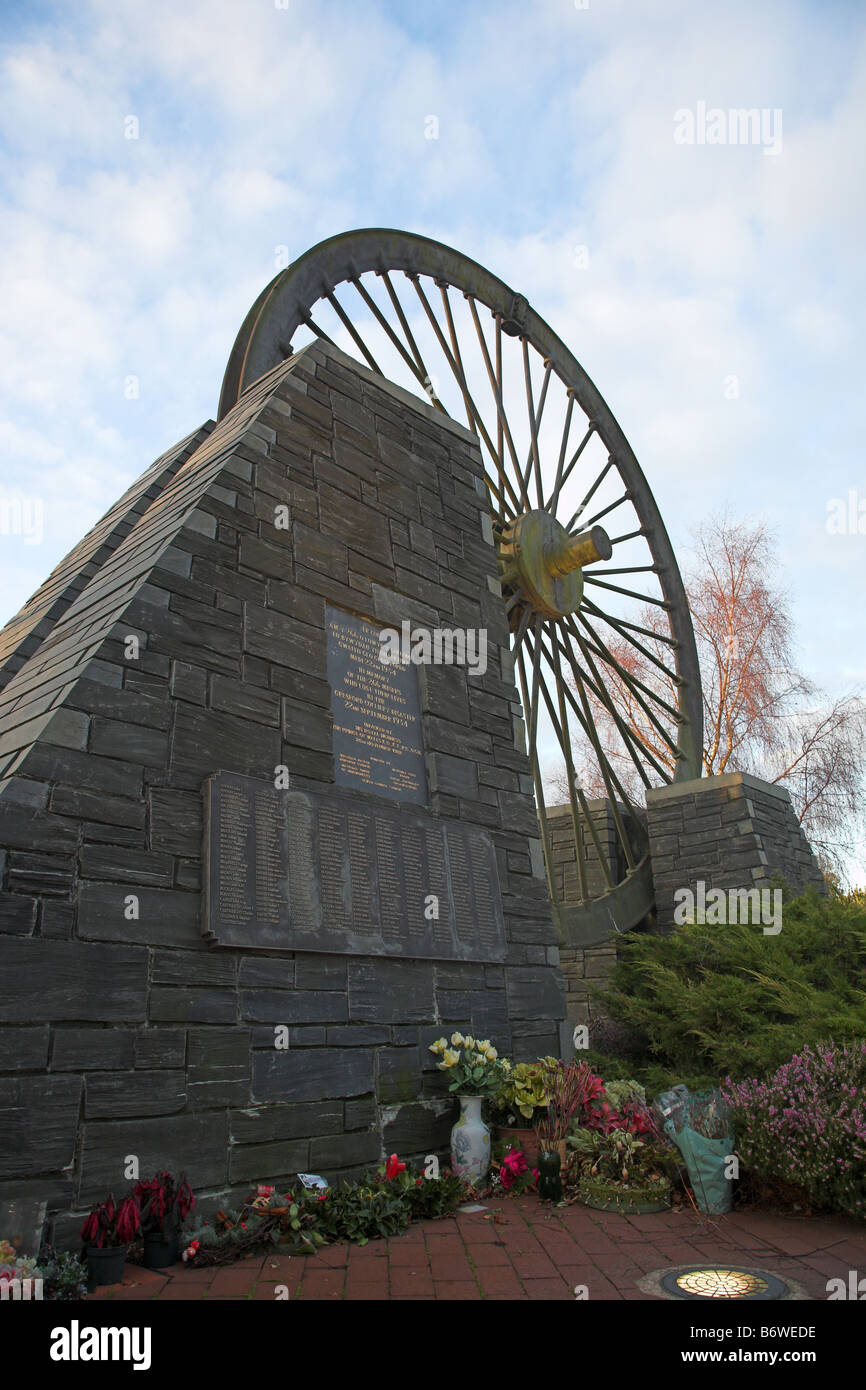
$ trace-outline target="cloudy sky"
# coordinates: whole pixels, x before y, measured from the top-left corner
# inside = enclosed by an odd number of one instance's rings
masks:
[[[77,5],[3,2],[0,263],[0,499],[41,504],[42,534],[0,534],[2,621],[12,615],[68,549],[158,453],[215,413],[226,357],[248,307],[278,267],[282,246],[292,258],[327,236],[353,227],[392,226],[423,233],[460,248],[521,291],[570,346],[612,406],[650,480],[675,547],[686,558],[690,527],[715,510],[765,520],[776,532],[798,623],[799,656],[810,676],[837,692],[866,681],[863,617],[866,534],[827,532],[828,505],[853,491],[866,512],[866,472],[862,464],[866,82],[866,14],[858,0],[698,3],[693,0],[437,0],[437,4],[315,0],[80,0]],[[743,107],[765,111],[765,130],[753,144],[702,142],[699,111]],[[684,110],[696,117],[693,144],[675,139]]]

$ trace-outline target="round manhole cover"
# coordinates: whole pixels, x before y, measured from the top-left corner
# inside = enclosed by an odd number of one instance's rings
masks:
[[[789,1290],[786,1284],[768,1272],[725,1266],[693,1266],[671,1270],[660,1279],[661,1288],[674,1297],[689,1299],[736,1299],[754,1301],[766,1301],[788,1297]]]

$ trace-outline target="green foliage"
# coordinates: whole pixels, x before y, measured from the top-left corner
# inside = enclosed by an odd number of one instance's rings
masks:
[[[466,1196],[464,1185],[458,1177],[446,1169],[440,1178],[422,1179],[413,1183],[409,1188],[407,1194],[411,1220],[439,1219],[451,1216]]]
[[[87,1268],[77,1253],[69,1252],[57,1252],[46,1246],[40,1254],[39,1263],[43,1276],[43,1300],[68,1301],[84,1299],[87,1293]]]
[[[811,888],[802,896],[784,901],[781,933],[765,936],[758,924],[684,925],[665,937],[632,933],[622,941],[620,959],[603,994],[605,1009],[615,1018],[645,1032],[657,1075],[630,1063],[627,1068],[654,1094],[673,1080],[712,1085],[723,1073],[739,1077],[767,1074],[805,1045],[832,1035],[841,1041],[866,1035],[866,903],[861,895],[821,897]],[[616,1075],[617,1069],[607,1060],[598,1066],[605,1076]]]
[[[400,1183],[379,1182],[377,1174],[372,1180],[365,1178],[356,1183],[344,1183],[341,1187],[328,1189],[325,1199],[317,1204],[319,1209],[317,1214],[320,1232],[331,1240],[348,1240],[364,1246],[370,1239],[383,1238],[398,1234],[409,1225],[410,1211],[405,1191]]]
[[[521,1116],[531,1123],[536,1112],[544,1110],[550,1098],[549,1091],[545,1081],[544,1062],[555,1066],[555,1058],[546,1058],[533,1063],[520,1063],[512,1067],[493,1098],[493,1106],[500,1111],[509,1111],[513,1114]]]
[[[604,1077],[606,1090],[610,1084],[623,1080],[635,1079],[645,1091],[648,1104],[658,1095],[676,1084],[683,1083],[691,1090],[703,1090],[718,1084],[718,1072],[686,1072],[666,1066],[657,1060],[647,1059],[635,1061],[593,1050],[581,1051],[580,1056],[592,1066],[594,1072]]]

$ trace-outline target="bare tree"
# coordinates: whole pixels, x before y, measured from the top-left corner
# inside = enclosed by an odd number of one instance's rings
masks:
[[[773,541],[764,525],[734,522],[727,515],[709,519],[694,534],[695,560],[684,581],[693,619],[703,690],[704,722],[703,772],[707,775],[740,770],[786,786],[798,818],[824,867],[845,880],[845,861],[855,854],[866,827],[866,705],[857,691],[831,697],[819,689],[795,666],[794,629],[788,597],[778,582],[778,564]],[[616,664],[675,706],[675,691],[658,666],[613,632],[606,641],[610,654],[608,689],[620,719],[672,776],[675,764],[669,749],[616,669]],[[642,787],[611,712],[595,699],[592,713],[599,741],[630,797],[639,797]],[[575,764],[589,795],[605,795],[588,742],[575,748]],[[639,621],[647,630],[664,633],[664,619],[648,604]],[[645,644],[661,660],[665,654],[662,643],[646,637]]]

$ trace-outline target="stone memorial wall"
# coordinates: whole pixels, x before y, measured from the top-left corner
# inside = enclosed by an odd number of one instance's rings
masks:
[[[565,995],[538,842],[538,827],[476,437],[320,341],[254,383],[230,414],[166,455],[66,560],[7,630],[0,704],[0,1202],[47,1199],[50,1229],[59,1244],[74,1244],[84,1211],[110,1189],[121,1192],[129,1154],[146,1170],[186,1170],[206,1214],[230,1193],[310,1169],[336,1180],[397,1149],[403,1157],[444,1150],[455,1114],[428,1043],[466,1026],[519,1060],[558,1051]],[[375,633],[403,622],[486,631],[488,668],[373,664]]]

